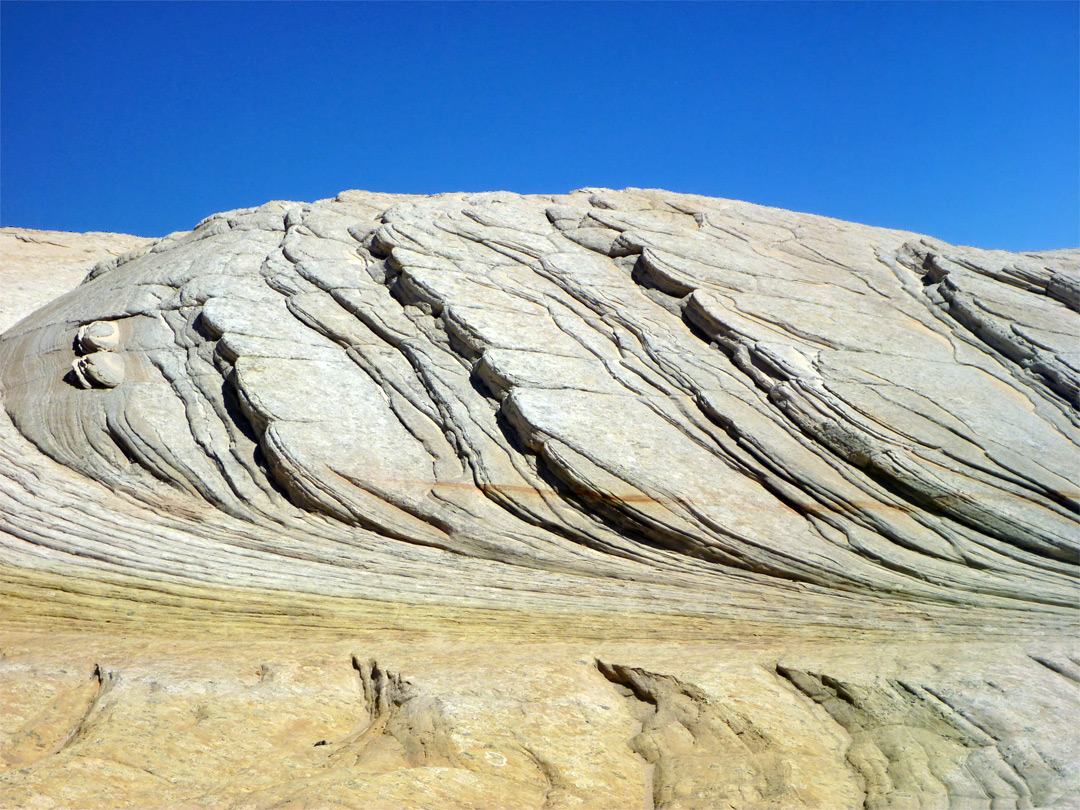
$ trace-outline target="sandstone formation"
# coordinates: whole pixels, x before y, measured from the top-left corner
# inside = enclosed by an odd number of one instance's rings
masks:
[[[155,240],[121,234],[103,233],[76,234],[64,232],[31,230],[22,228],[5,227],[0,230],[0,334],[33,310],[73,288],[84,278],[90,266],[100,261],[119,256],[137,248],[152,244]]]
[[[315,204],[278,202],[222,215],[95,265],[81,285],[11,325],[0,338],[0,568],[2,584],[0,796],[15,806],[869,808],[1068,807],[1080,804],[1077,716],[1080,646],[1076,644],[1080,415],[1080,251],[1016,254],[953,246],[930,238],[725,200],[644,190],[584,190],[567,195],[459,194],[411,197],[349,192]]]

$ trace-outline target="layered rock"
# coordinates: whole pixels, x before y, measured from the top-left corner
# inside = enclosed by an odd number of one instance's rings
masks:
[[[685,644],[758,634],[805,639],[887,639],[898,644],[978,636],[1004,653],[971,655],[970,683],[947,655],[886,668],[761,650],[723,695],[705,682],[728,677],[698,663],[670,666],[639,648],[542,664],[582,696],[602,686],[620,697],[614,728],[639,726],[617,756],[646,766],[649,784],[630,781],[658,807],[969,806],[1050,806],[1076,798],[1075,738],[1023,717],[1075,704],[1076,652],[1066,640],[1077,623],[1080,251],[1016,254],[952,246],[926,237],[724,200],[654,191],[586,190],[567,195],[459,194],[407,197],[350,192],[313,204],[279,202],[213,216],[196,227],[96,265],[82,285],[14,325],[0,337],[0,383],[9,420],[0,424],[0,533],[9,601],[23,619],[100,620],[134,604],[138,618],[173,627],[209,614],[246,627],[315,625],[342,633],[378,616],[379,626],[579,639],[632,640],[655,632]],[[599,806],[619,766],[588,776],[537,748],[550,730],[521,737],[487,720],[494,760],[513,761],[514,788],[463,748],[461,719],[388,676],[375,699],[371,665],[357,655],[367,720],[296,764],[295,783],[313,792],[363,774],[446,768],[464,779],[442,806],[491,806],[483,797],[517,796],[505,806]],[[302,796],[269,774],[217,796],[266,806]],[[794,699],[808,719],[793,724],[770,715]],[[808,787],[823,762],[835,770],[825,793]],[[1011,714],[994,690],[1008,680],[1009,699],[1031,711]],[[362,791],[340,806],[372,806]]]

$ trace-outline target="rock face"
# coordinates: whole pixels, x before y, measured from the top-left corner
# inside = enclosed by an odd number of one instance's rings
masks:
[[[212,216],[195,228],[97,264],[79,287],[10,327],[0,339],[0,533],[12,663],[0,673],[12,686],[0,789],[29,806],[149,805],[401,807],[1067,807],[1080,802],[1075,730],[1080,660],[1076,647],[1080,409],[1080,251],[1016,254],[952,246],[924,237],[730,201],[653,191],[586,190],[556,197],[491,193],[409,197],[350,192],[314,204],[278,203]],[[233,663],[189,637],[217,624],[238,639]],[[172,758],[118,752],[131,730],[177,747]],[[208,736],[253,726],[265,733],[207,757]],[[147,635],[145,648],[101,630],[106,620]],[[57,648],[82,661],[78,675],[56,675]],[[200,666],[176,675],[178,637]],[[62,641],[71,623],[98,633],[93,642]],[[254,641],[275,626],[304,641]],[[126,677],[100,663],[103,656],[126,663]],[[162,719],[194,711],[189,727]]]

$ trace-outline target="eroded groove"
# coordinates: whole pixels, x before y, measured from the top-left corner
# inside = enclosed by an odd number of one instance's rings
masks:
[[[1063,660],[1052,658],[1045,655],[1033,654],[1029,654],[1029,658],[1042,666],[1074,683],[1080,684],[1080,664],[1073,660],[1066,658]]]
[[[996,720],[977,700],[969,708],[939,687],[923,686],[903,679],[877,680],[861,684],[778,664],[775,670],[778,677],[819,706],[851,737],[846,760],[861,778],[865,793],[864,807],[876,810],[917,806],[960,808],[976,806],[1029,807],[1057,806],[1058,801],[1075,794],[1074,776],[1049,769],[1029,743],[1013,736],[1003,738],[990,727],[1007,719]]]
[[[334,767],[343,767],[346,763],[373,773],[420,767],[459,767],[458,750],[452,739],[438,700],[426,695],[398,674],[386,670],[375,660],[353,655],[351,662],[362,698],[362,715],[355,729],[340,740],[319,741],[329,750],[329,763]]]
[[[102,700],[112,689],[119,679],[115,672],[105,670],[96,664],[89,680],[82,685],[62,692],[11,736],[2,753],[2,759],[10,768],[25,767],[74,746],[86,736],[97,718]]]
[[[653,769],[651,781],[653,807],[657,810],[727,807],[749,810],[763,806],[806,807],[807,798],[793,781],[785,747],[743,713],[709,697],[702,689],[675,677],[597,660],[596,668],[626,700],[631,713],[641,724],[640,732],[629,740],[629,746]]]

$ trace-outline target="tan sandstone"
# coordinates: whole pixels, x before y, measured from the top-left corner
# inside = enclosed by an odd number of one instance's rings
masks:
[[[36,808],[1065,808],[1080,805],[1076,545],[1076,252],[1005,254],[741,203],[653,191],[592,190],[543,198],[501,194],[409,198],[351,192],[315,204],[281,203],[220,215],[164,240],[0,230],[0,577],[0,806]],[[65,376],[100,353],[115,377]]]

